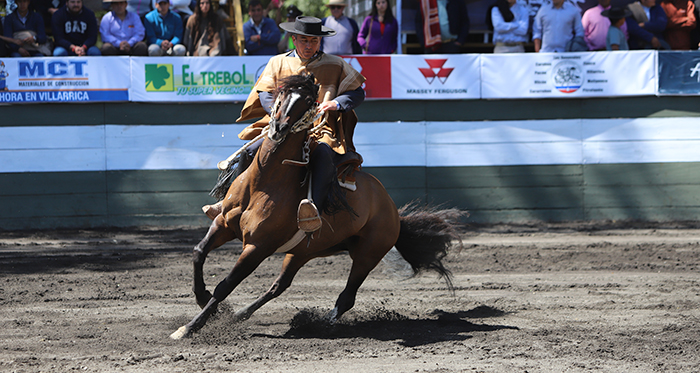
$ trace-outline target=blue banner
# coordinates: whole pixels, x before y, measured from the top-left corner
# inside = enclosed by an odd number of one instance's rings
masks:
[[[0,58],[0,103],[80,102],[123,101],[129,101],[130,75],[129,57],[45,57],[41,58]]]
[[[700,94],[700,52],[695,51],[691,52],[658,52],[659,77],[658,84],[658,95],[695,95]]]

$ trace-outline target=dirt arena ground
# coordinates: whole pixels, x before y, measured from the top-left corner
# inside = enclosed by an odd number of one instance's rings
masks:
[[[191,292],[191,249],[205,230],[167,230],[0,232],[0,372],[521,372],[697,372],[700,366],[700,225],[676,223],[651,225],[603,223],[468,227],[464,233],[464,250],[450,254],[446,263],[454,273],[454,295],[432,273],[405,280],[388,272],[382,263],[360,289],[356,306],[331,328],[314,320],[331,309],[345,282],[351,264],[347,254],[315,260],[302,269],[289,290],[241,324],[231,324],[231,313],[264,292],[278,274],[282,256],[272,256],[229,297],[217,316],[190,340],[174,341],[167,336],[199,312]],[[210,254],[205,271],[210,290],[228,273],[241,249],[239,244],[229,244]]]

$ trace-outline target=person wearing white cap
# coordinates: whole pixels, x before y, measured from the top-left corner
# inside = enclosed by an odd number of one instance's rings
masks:
[[[322,40],[321,49],[324,53],[338,55],[361,54],[362,50],[357,39],[359,32],[359,27],[356,21],[344,15],[344,9],[347,5],[345,0],[331,0],[326,5],[330,10],[331,16],[323,19],[323,25],[336,31],[337,35],[333,38],[328,40]]]

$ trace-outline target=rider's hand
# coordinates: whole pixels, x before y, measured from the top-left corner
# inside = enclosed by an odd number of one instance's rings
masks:
[[[336,102],[331,100],[332,101],[326,101],[320,104],[317,111],[321,112],[330,111],[334,111],[338,110],[338,106]]]

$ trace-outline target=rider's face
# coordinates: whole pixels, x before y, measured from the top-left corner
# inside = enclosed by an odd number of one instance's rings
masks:
[[[309,59],[315,55],[318,51],[320,47],[320,43],[321,39],[320,37],[301,35],[293,35],[292,37],[294,45],[300,58],[305,59]]]

